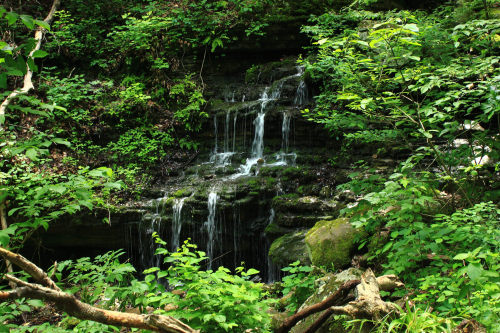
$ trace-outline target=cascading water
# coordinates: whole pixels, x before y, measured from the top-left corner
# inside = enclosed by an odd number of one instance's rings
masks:
[[[207,237],[208,240],[207,245],[207,253],[209,260],[207,268],[212,270],[212,262],[214,258],[214,247],[217,236],[216,223],[216,213],[218,196],[216,192],[210,192],[208,198],[208,215],[206,223]]]
[[[231,158],[234,154],[234,148],[233,151],[229,151],[230,137],[230,113],[229,110],[226,114],[224,125],[224,132],[223,151],[219,152],[218,144],[217,121],[217,116],[214,116],[215,145],[214,150],[210,158],[210,162],[214,164],[215,167],[225,167],[231,163]],[[233,142],[233,146],[235,145]],[[234,137],[233,140],[234,143]]]
[[[236,152],[236,139],[237,121],[238,113],[236,110],[233,120],[233,134],[232,151],[235,152]]]
[[[154,254],[158,246],[153,237],[154,232],[161,235],[163,227],[161,214],[162,204],[162,199],[153,200],[154,211],[151,215],[145,216],[138,227],[139,234],[138,241],[138,245],[141,269],[144,269],[152,267],[158,267],[161,263],[161,257]]]
[[[270,256],[266,256],[267,264],[267,282],[273,282],[277,279],[279,278],[279,272],[280,272],[277,266],[273,263],[269,257]],[[273,208],[271,208],[269,217],[268,221],[268,225],[272,224],[274,220],[275,216],[275,212]],[[269,252],[270,244],[269,239],[268,241],[266,237],[266,253]]]
[[[253,130],[251,146],[245,163],[241,164],[238,171],[227,178],[217,178],[225,183],[225,187],[232,184],[231,180],[246,175],[250,175],[254,166],[261,163],[268,166],[290,164],[295,153],[290,152],[290,139],[293,109],[289,107],[292,102],[297,106],[307,100],[307,90],[304,83],[297,78],[303,74],[303,68],[299,66],[297,74],[279,79],[262,91],[258,100],[248,102],[242,107],[236,104],[222,114],[213,116],[214,146],[210,159],[214,168],[230,165],[232,156],[236,153],[237,145],[245,148],[247,132],[247,121],[252,120]],[[204,244],[209,261],[207,265],[208,270],[221,265],[238,267],[243,260],[247,266],[260,268],[263,280],[272,281],[279,277],[279,269],[268,259],[269,241],[263,231],[266,226],[273,222],[274,212],[264,198],[255,208],[248,209],[247,203],[243,201],[240,208],[240,203],[228,205],[226,190],[220,198],[213,184],[207,201],[208,214],[197,208],[193,210],[191,200],[185,202],[193,211],[202,212],[196,221],[202,221],[206,217],[204,227],[200,228],[186,220],[192,215],[183,214],[184,198],[174,200],[173,205],[171,235],[170,230],[164,231],[163,237],[169,237],[174,250],[181,244],[180,233],[189,234],[195,243]],[[281,146],[276,163],[269,164],[264,160],[269,157],[264,155],[264,137],[266,121],[274,116],[271,112],[277,103],[286,108],[282,111],[281,138]],[[161,216],[157,211],[140,232],[142,239],[151,238],[152,233],[161,229]],[[160,260],[152,255],[156,249],[156,244],[152,242],[141,246],[144,250],[140,257],[144,264],[150,266],[160,265]],[[228,91],[225,103],[243,103],[246,96],[242,96],[242,102],[236,102],[233,95]],[[290,82],[298,82],[298,88],[290,88]],[[286,94],[286,98],[281,101],[281,93]],[[223,135],[219,133],[219,126],[223,131]],[[277,137],[271,133],[270,138]]]
[[[306,104],[308,101],[308,93],[307,86],[303,77],[300,81],[295,93],[294,104],[296,106],[300,106]],[[302,66],[298,66],[297,68],[298,72],[297,76],[302,76],[304,72],[304,67]]]
[[[285,112],[283,113],[282,132],[282,145],[281,149],[284,154],[288,154],[289,144],[290,122],[291,117],[289,113]]]
[[[179,247],[180,243],[180,235],[182,227],[182,210],[184,202],[186,198],[181,198],[183,199],[175,199],[173,207],[173,211],[172,232],[172,251],[174,251]]]
[[[254,140],[253,138],[251,153],[251,157],[247,158],[246,163],[240,166],[239,173],[235,174],[231,177],[233,179],[250,174],[251,168],[263,159],[264,143],[264,135],[266,108],[270,102],[279,99],[284,82],[284,80],[280,80],[272,91],[270,97],[269,94],[270,87],[265,88],[259,99],[260,103],[260,109],[253,123],[255,127]]]
[[[224,127],[224,153],[229,152],[229,136],[230,118],[230,112],[226,112],[226,115]]]

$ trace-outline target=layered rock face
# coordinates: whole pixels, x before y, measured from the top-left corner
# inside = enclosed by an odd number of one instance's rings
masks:
[[[312,93],[301,67],[296,65],[296,57],[284,57],[277,60],[248,65],[227,64],[234,71],[216,72],[216,65],[208,72],[206,80],[211,98],[207,110],[211,116],[200,134],[200,152],[197,158],[179,172],[164,179],[164,184],[148,190],[143,199],[128,205],[114,212],[105,211],[71,218],[56,224],[41,236],[47,258],[56,259],[93,255],[117,248],[124,248],[138,270],[162,264],[162,259],[154,255],[157,245],[153,239],[154,232],[167,242],[169,249],[173,251],[188,239],[208,255],[206,267],[214,269],[221,265],[232,268],[242,265],[259,269],[263,280],[271,281],[279,277],[280,268],[298,260],[303,263],[340,268],[348,264],[356,241],[356,233],[345,220],[336,220],[340,210],[357,199],[352,193],[338,192],[336,186],[348,180],[353,167],[337,159],[336,168],[330,161],[338,155],[338,142],[322,127],[308,121],[301,114],[302,109],[313,107]],[[355,153],[366,160],[371,158],[371,150],[359,146]],[[380,170],[393,161],[379,158]],[[111,224],[103,224],[103,218],[110,218]]]

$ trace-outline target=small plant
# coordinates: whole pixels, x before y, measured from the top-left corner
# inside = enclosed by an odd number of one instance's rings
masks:
[[[123,293],[117,293],[123,288],[129,286],[135,272],[135,268],[129,263],[120,263],[119,258],[125,253],[121,251],[111,251],[97,257],[93,260],[87,257],[81,258],[75,261],[69,260],[61,262],[56,268],[55,276],[58,280],[70,285],[70,292],[78,294],[82,301],[92,304],[106,300],[104,304],[109,307],[113,304],[118,295],[123,296]],[[126,299],[121,298],[120,302],[126,303]]]
[[[455,326],[458,318],[442,318],[432,313],[430,308],[423,309],[406,304],[406,311],[397,305],[394,304],[401,314],[398,318],[393,318],[390,314],[377,322],[366,320],[351,320],[346,323],[347,328],[352,329],[352,332],[362,332],[363,326],[367,325],[372,326],[376,326],[369,332],[380,333],[403,333],[425,332],[434,333],[451,332]]]
[[[296,261],[281,270],[288,274],[282,279],[283,287],[283,295],[285,296],[291,293],[286,309],[291,313],[294,313],[314,291],[314,283],[316,276],[310,274],[313,270],[313,268],[309,266],[301,266],[300,261]]]

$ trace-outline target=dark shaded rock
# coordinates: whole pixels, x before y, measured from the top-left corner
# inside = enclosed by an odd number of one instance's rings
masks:
[[[269,255],[273,262],[277,265],[282,267],[287,266],[292,263],[298,260],[300,261],[302,265],[309,265],[310,263],[309,257],[307,253],[306,245],[304,241],[307,230],[299,231],[287,234],[278,238],[272,243],[269,251]]]

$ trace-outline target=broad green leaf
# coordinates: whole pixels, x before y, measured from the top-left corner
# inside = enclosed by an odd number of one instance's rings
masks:
[[[47,23],[43,21],[35,19],[34,22],[34,23],[43,28],[49,31],[50,31],[50,25]]]
[[[323,38],[316,42],[318,45],[322,45],[326,43],[328,40],[328,38]]]
[[[413,32],[419,32],[419,29],[417,25],[415,24],[407,24],[403,26],[403,28],[409,30]]]
[[[27,15],[21,15],[20,17],[22,22],[27,28],[31,30],[34,29],[34,21],[32,17]]]
[[[71,143],[70,142],[60,138],[53,138],[52,141],[57,144],[66,145],[64,146],[70,147],[71,145]]]
[[[19,16],[17,13],[11,12],[7,12],[9,13],[6,13],[5,17],[7,20],[8,25],[10,25],[14,24],[17,20]]]
[[[468,276],[469,276],[472,281],[475,281],[479,279],[483,271],[483,269],[480,263],[470,263],[467,267],[466,271]]]
[[[29,158],[34,161],[38,160],[38,149],[32,148],[30,148],[26,150],[25,155]]]
[[[32,57],[35,58],[42,58],[47,56],[49,54],[46,51],[42,50],[36,50],[35,52],[34,50]]]

